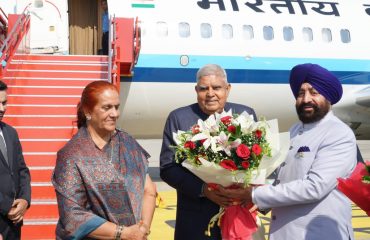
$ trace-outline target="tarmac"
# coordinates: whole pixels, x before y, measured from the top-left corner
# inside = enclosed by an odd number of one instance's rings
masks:
[[[149,161],[149,173],[152,179],[155,183],[159,194],[157,200],[157,207],[155,212],[151,229],[151,233],[148,239],[153,240],[173,240],[174,229],[176,221],[176,191],[160,179],[159,172],[159,159],[161,144],[161,140],[156,140],[139,140],[139,142],[150,154],[152,156]],[[360,209],[356,205],[352,205],[352,222],[355,236],[355,240],[370,240],[370,218]],[[364,160],[370,161],[370,140],[358,140],[357,143]],[[270,219],[269,215],[265,216],[261,215],[260,217],[264,226],[265,234],[265,238],[267,239],[268,228]]]

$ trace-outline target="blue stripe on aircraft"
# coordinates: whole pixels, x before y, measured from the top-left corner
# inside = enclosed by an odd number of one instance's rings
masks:
[[[137,67],[134,68],[134,76],[131,78],[125,77],[121,77],[121,81],[126,82],[157,82],[180,83],[194,83],[196,74],[198,68],[177,68],[155,67],[157,68],[149,67]],[[287,84],[289,80],[289,76],[290,70],[270,70],[248,69],[230,69],[225,67],[228,77],[228,81],[231,83],[245,83],[264,84],[268,83],[273,84]],[[370,71],[333,71],[334,74],[340,79],[343,84],[370,84]]]
[[[250,58],[237,56],[211,56],[189,55],[189,63],[186,67],[180,66],[180,59],[181,55],[169,55],[147,54],[141,54],[138,62],[137,67],[150,68],[182,68],[186,69],[191,68],[197,69],[206,64],[211,63],[216,63],[227,69],[242,69],[265,70],[265,69],[272,70],[289,70],[295,65],[303,63],[316,63],[332,71],[340,71],[344,70],[358,72],[370,72],[370,60],[368,59],[361,60],[357,59],[334,59],[312,58],[274,58],[254,57]]]

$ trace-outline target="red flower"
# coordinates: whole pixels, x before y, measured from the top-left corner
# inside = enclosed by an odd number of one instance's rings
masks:
[[[226,116],[224,117],[223,117],[220,119],[223,124],[227,126],[231,123],[231,121],[232,117],[230,116]]]
[[[241,158],[246,160],[247,159],[248,159],[250,155],[250,151],[248,147],[244,144],[239,144],[236,150],[236,152],[237,156]]]
[[[231,125],[227,127],[227,131],[231,133],[235,133],[236,131],[236,127],[233,125]]]
[[[247,161],[243,161],[241,164],[244,169],[248,169],[250,165],[251,164]]]
[[[256,130],[255,132],[255,136],[259,139],[261,139],[262,135],[262,131],[260,130]]]
[[[195,149],[196,146],[194,142],[190,141],[187,141],[186,143],[185,141],[184,148]]]
[[[203,139],[199,140],[202,145],[203,145],[203,143],[208,139]]]
[[[257,156],[261,154],[262,150],[262,149],[258,144],[254,144],[252,147],[252,151],[256,156],[257,154]]]
[[[207,183],[207,187],[211,190],[218,190],[219,189],[219,185],[215,183]]]
[[[192,133],[192,134],[196,134],[200,132],[200,129],[198,128],[200,128],[198,124],[194,124],[196,125],[193,125],[191,129]]]
[[[220,166],[224,168],[232,171],[233,170],[237,170],[237,166],[236,165],[233,161],[228,159],[225,159],[220,162]]]

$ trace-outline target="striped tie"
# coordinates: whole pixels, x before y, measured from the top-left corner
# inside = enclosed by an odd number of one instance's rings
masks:
[[[2,135],[0,135],[0,148],[1,152],[4,157],[4,160],[5,158],[7,164],[9,165],[7,154],[7,149],[5,143],[5,141]]]

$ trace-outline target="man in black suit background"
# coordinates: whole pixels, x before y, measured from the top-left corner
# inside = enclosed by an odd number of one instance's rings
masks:
[[[31,197],[30,174],[23,157],[21,145],[16,130],[12,127],[2,121],[4,115],[7,107],[7,86],[4,82],[0,81],[0,162],[0,233],[4,240],[16,240],[21,238],[21,227],[23,223],[23,218],[26,211],[30,205]]]

